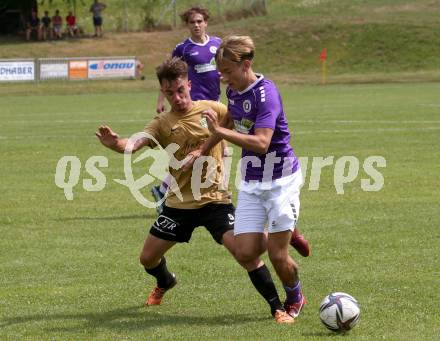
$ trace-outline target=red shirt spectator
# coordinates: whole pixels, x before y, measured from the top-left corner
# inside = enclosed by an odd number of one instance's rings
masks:
[[[66,17],[66,22],[67,30],[70,36],[73,37],[79,33],[78,27],[76,25],[76,18],[72,11],[69,11],[67,16]]]
[[[75,26],[76,24],[76,17],[74,15],[70,14],[66,17],[66,19],[67,25],[70,26]]]

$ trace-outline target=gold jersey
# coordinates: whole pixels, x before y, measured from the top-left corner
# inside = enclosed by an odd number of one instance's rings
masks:
[[[231,203],[231,195],[224,183],[224,170],[221,143],[220,143],[210,150],[209,156],[215,158],[215,163],[204,162],[203,169],[197,168],[198,171],[192,168],[187,171],[180,169],[174,169],[170,163],[169,172],[173,178],[170,188],[167,195],[166,205],[170,207],[182,209],[194,209],[199,208],[209,203]],[[144,128],[145,132],[153,136],[164,149],[170,144],[175,143],[180,147],[174,154],[174,158],[179,161],[183,160],[187,156],[189,152],[199,147],[210,135],[205,119],[202,116],[203,111],[210,108],[217,112],[220,121],[227,112],[227,107],[219,102],[203,100],[201,101],[194,101],[192,109],[185,114],[172,112],[173,111],[159,114]],[[206,175],[210,173],[209,177],[211,186],[204,188],[201,186],[197,186],[197,183],[206,183]],[[177,185],[178,189],[173,189],[173,185]],[[192,179],[193,170],[196,176]],[[154,147],[153,141],[150,147]]]

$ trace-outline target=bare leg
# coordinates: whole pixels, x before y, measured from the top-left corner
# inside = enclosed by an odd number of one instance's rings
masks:
[[[223,235],[223,244],[230,252],[234,256],[238,263],[248,271],[252,271],[264,264],[259,258],[260,255],[265,252],[266,248],[266,239],[263,234],[259,233],[255,233],[241,234],[234,237],[232,229]]]
[[[284,285],[291,287],[295,285],[298,280],[298,266],[289,255],[288,251],[289,249],[289,244],[291,237],[291,231],[282,231],[284,232],[270,233],[268,239],[268,251],[269,257],[273,266],[278,276]]]
[[[169,241],[161,239],[149,234],[147,238],[144,243],[143,249],[140,255],[140,262],[146,269],[150,269],[155,267],[160,264],[161,259],[164,255],[170,248],[177,243],[173,241]]]
[[[258,241],[259,245],[255,251],[258,255],[256,258],[249,260],[242,261],[237,258],[235,250],[236,250],[236,240],[232,230],[226,232],[223,236],[222,242],[224,246],[234,257],[241,266],[247,270],[251,271],[263,265],[264,264],[259,258],[260,255],[265,252],[266,248],[266,241],[264,238],[260,241]]]

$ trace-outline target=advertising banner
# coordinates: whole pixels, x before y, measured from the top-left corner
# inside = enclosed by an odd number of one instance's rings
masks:
[[[76,61],[72,60],[74,61],[69,61],[69,79],[87,79],[88,75],[87,71],[88,65],[87,61]]]
[[[34,61],[0,61],[0,81],[35,81],[35,65]]]
[[[90,79],[109,78],[134,78],[135,76],[136,63],[134,58],[132,59],[110,59],[90,60],[88,66],[88,76]]]
[[[59,63],[45,64],[41,63],[40,66],[40,79],[64,79],[68,78],[69,74],[68,66],[67,62],[63,63]]]

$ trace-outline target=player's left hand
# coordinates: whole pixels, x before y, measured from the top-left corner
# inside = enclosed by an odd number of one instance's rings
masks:
[[[201,149],[197,149],[192,151],[185,157],[183,166],[182,167],[183,170],[186,171],[190,169],[193,165],[195,161],[201,154]]]
[[[208,129],[209,129],[211,133],[215,133],[220,126],[218,121],[218,117],[217,112],[211,109],[206,109],[208,110],[203,111],[203,117],[205,117],[208,125]]]

